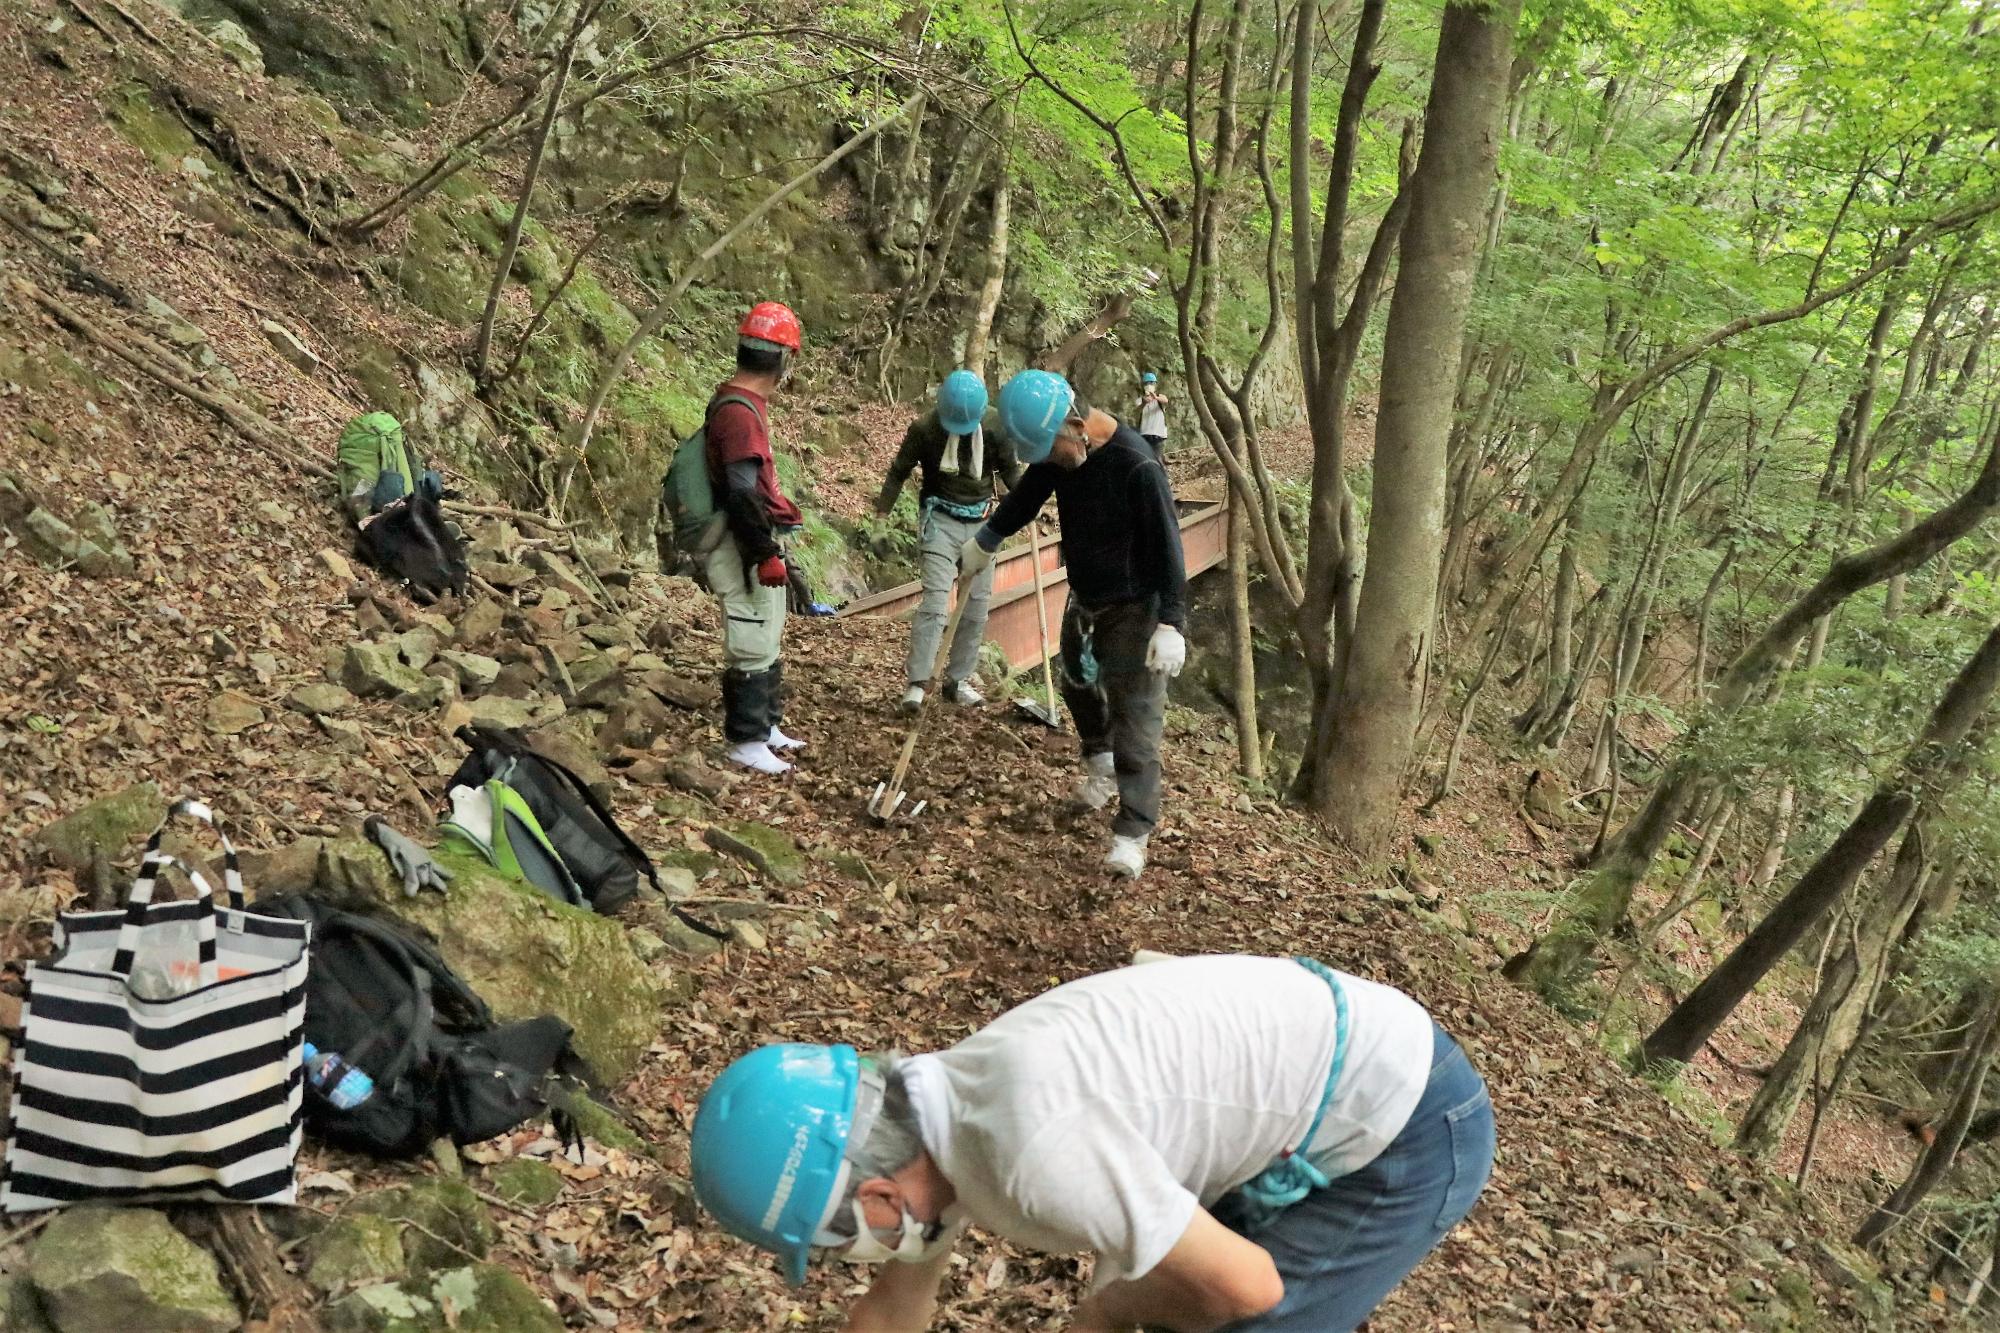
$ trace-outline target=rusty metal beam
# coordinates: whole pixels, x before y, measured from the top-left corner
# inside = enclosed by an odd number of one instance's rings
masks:
[[[984,636],[1000,646],[1011,668],[1018,671],[1041,662],[1041,636],[1037,629],[1030,546],[1023,542],[1000,551],[995,558],[995,588]],[[1192,578],[1222,563],[1226,557],[1228,513],[1225,503],[1206,503],[1188,508],[1179,520],[1187,575]],[[1053,652],[1067,599],[1067,571],[1061,566],[1059,545],[1047,542],[1042,548],[1044,590],[1048,613],[1048,644]],[[921,582],[910,582],[850,603],[840,614],[904,618],[913,613],[922,593]]]

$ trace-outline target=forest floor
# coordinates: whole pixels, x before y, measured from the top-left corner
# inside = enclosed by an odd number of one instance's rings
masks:
[[[1375,1333],[1534,1329],[1692,1329],[1884,1326],[1826,1250],[1847,1225],[1716,1143],[1707,1117],[1688,1115],[1496,970],[1567,878],[1568,832],[1543,848],[1514,811],[1528,765],[1472,734],[1455,798],[1409,823],[1435,850],[1410,852],[1403,882],[1363,879],[1293,810],[1241,790],[1222,721],[1178,706],[1168,716],[1166,818],[1141,881],[1115,885],[1098,871],[1106,824],[1064,812],[1072,745],[1011,715],[1001,690],[985,709],[930,716],[912,784],[931,804],[919,818],[879,829],[862,808],[905,735],[893,712],[905,629],[887,622],[795,620],[789,634],[790,728],[812,741],[792,778],[739,785],[712,805],[626,782],[617,805],[647,848],[701,850],[705,822],[746,817],[778,827],[808,852],[808,875],[788,886],[722,867],[699,893],[751,902],[767,940],[693,964],[693,997],[663,1014],[660,1038],[618,1099],[648,1140],[645,1153],[599,1145],[550,1206],[505,1210],[501,1256],[577,1323],[629,1329],[832,1329],[855,1275],[823,1267],[802,1291],[785,1290],[769,1263],[704,1225],[684,1196],[686,1130],[709,1078],[752,1044],[784,1038],[919,1050],[944,1045],[1051,985],[1125,962],[1133,950],[1305,952],[1410,991],[1459,1037],[1492,1086],[1501,1133],[1495,1180],[1475,1212],[1371,1321]],[[132,576],[98,580],[43,568],[12,542],[0,543],[0,850],[0,956],[32,955],[77,884],[31,859],[28,833],[87,802],[145,778],[213,798],[249,846],[273,846],[384,810],[412,830],[428,821],[460,751],[433,716],[364,703],[355,746],[344,746],[283,704],[293,687],[325,679],[327,655],[358,637],[348,571],[319,553],[349,549],[322,480],[251,445],[10,298],[0,320],[0,350],[36,349],[0,368],[0,435],[8,464],[67,501],[106,504],[138,562]],[[314,321],[382,319],[357,287],[180,213],[135,149],[103,141],[96,104],[67,99],[55,77],[8,58],[0,71],[35,114],[4,112],[5,130],[64,168],[76,210],[96,220],[100,269],[199,323],[210,349],[316,457],[329,458],[349,386],[300,374],[277,355],[260,324],[275,311],[315,347]],[[955,1267],[939,1328],[969,1333],[1061,1329],[1081,1263],[1023,1255],[976,1234]],[[710,607],[688,582],[640,576],[632,598],[671,629],[671,665],[693,676],[712,671],[717,646]],[[309,1148],[307,1206],[325,1210],[388,1176],[386,1168]],[[1838,1183],[1870,1165],[1899,1176],[1909,1150],[1863,1117],[1852,1150],[1829,1141],[1822,1180]],[[867,440],[847,502],[864,497],[904,419],[900,408],[856,409]],[[661,750],[719,747],[714,718],[683,714]],[[466,1154],[474,1172],[547,1143],[527,1131]],[[225,731],[211,709],[225,690],[255,704],[259,720]],[[62,290],[36,258],[10,250],[9,267]],[[1276,467],[1297,475],[1299,440],[1275,439]],[[1916,1328],[1943,1316],[1918,1306],[1894,1322]],[[71,291],[64,298],[102,318],[109,305]],[[396,343],[428,331],[391,327]]]

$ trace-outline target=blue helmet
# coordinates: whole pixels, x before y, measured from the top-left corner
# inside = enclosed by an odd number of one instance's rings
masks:
[[[792,1285],[803,1283],[811,1247],[841,1178],[861,1080],[861,1060],[853,1047],[787,1043],[767,1045],[735,1060],[715,1079],[698,1110],[690,1142],[692,1184],[698,1200],[731,1234],[777,1254]]]
[[[1152,384],[1157,382],[1157,375],[1152,372],[1146,372],[1142,374],[1142,384]]]
[[[1065,378],[1052,372],[1028,368],[1018,373],[1003,386],[999,398],[1000,420],[1021,462],[1033,465],[1046,459],[1052,450],[1056,435],[1072,409],[1076,395]]]
[[[945,378],[937,394],[937,410],[940,423],[947,432],[954,435],[969,435],[979,424],[988,404],[988,392],[982,379],[970,370],[960,369]]]

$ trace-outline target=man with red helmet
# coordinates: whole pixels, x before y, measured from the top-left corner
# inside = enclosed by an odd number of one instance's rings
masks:
[[[781,774],[791,767],[780,755],[804,744],[781,731],[781,640],[787,607],[787,571],[780,539],[803,525],[801,511],[780,490],[768,428],[770,394],[788,378],[803,338],[800,321],[788,307],[774,301],[754,305],[739,328],[735,373],[717,389],[708,406],[705,433],[709,474],[725,521],[726,536],[704,559],[707,584],[720,603],[725,666],[721,681],[730,761],[758,773]]]

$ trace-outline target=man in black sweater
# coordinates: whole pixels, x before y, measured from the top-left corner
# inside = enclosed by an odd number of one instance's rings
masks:
[[[1067,381],[1049,372],[1029,370],[1011,379],[1000,395],[1000,419],[1023,461],[1034,463],[978,532],[962,547],[961,568],[968,575],[984,570],[1004,539],[1031,522],[1051,495],[1057,499],[1069,593],[1061,634],[1062,690],[1079,735],[1085,773],[1075,793],[1086,806],[1099,810],[1115,795],[1120,799],[1106,868],[1129,878],[1142,873],[1148,839],[1159,818],[1161,785],[1160,742],[1168,681],[1185,663],[1186,581],[1175,502],[1164,470],[1145,441],[1127,425],[1078,401]]]

